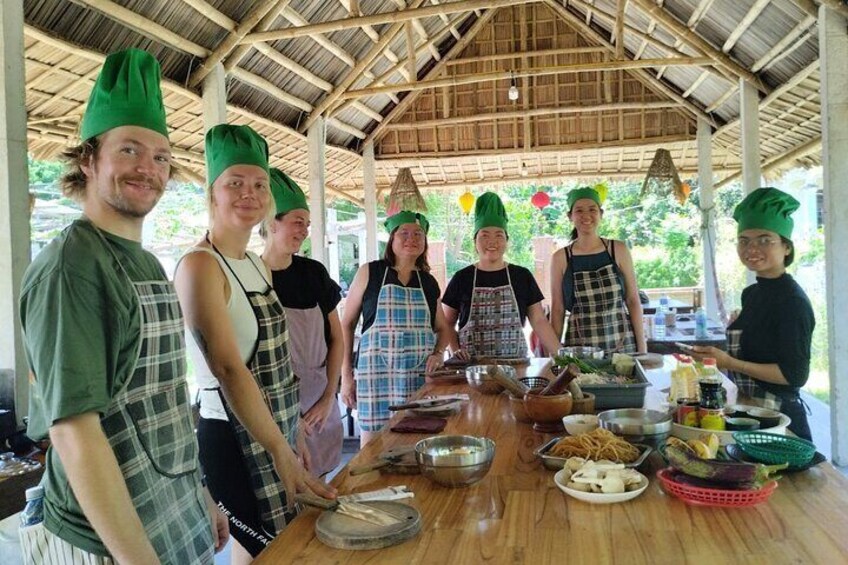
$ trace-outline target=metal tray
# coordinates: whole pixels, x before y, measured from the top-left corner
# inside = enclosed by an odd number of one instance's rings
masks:
[[[563,468],[567,458],[554,456],[547,454],[554,445],[562,439],[562,437],[555,437],[539,447],[534,451],[534,455],[541,458],[546,469],[556,471]],[[634,462],[623,464],[628,468],[635,468],[642,464],[648,456],[654,450],[650,446],[643,444],[632,444],[641,452],[638,458]]]
[[[646,390],[650,385],[640,361],[636,360],[633,376],[635,383],[617,384],[580,385],[582,390],[595,395],[595,407],[597,411],[616,408],[643,408]]]

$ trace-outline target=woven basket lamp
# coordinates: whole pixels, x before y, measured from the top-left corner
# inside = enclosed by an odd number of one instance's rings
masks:
[[[672,192],[676,195],[682,194],[682,184],[669,151],[665,149],[657,149],[654,157],[642,186],[641,195],[643,196],[650,190],[667,197]]]
[[[420,192],[409,168],[405,167],[399,169],[398,174],[391,188],[387,201],[387,214],[392,215],[402,210],[425,212],[427,211],[427,206]]]

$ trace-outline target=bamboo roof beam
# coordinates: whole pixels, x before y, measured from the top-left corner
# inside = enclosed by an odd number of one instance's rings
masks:
[[[335,105],[342,95],[363,75],[370,75],[373,80],[373,74],[364,72],[370,68],[376,58],[397,35],[403,27],[403,22],[395,22],[385,32],[379,43],[374,45],[354,67],[328,95],[324,97],[300,128],[300,132],[306,132],[311,125],[322,115]],[[421,5],[424,0],[413,0],[411,6],[416,7]],[[349,18],[350,21],[360,20],[363,18]]]
[[[365,139],[366,135],[364,132],[355,127],[340,121],[337,118],[329,117],[326,122],[326,124],[355,137],[359,139]]]
[[[390,23],[394,24],[413,19],[474,10],[479,8],[488,9],[534,2],[540,0],[464,0],[433,6],[419,7],[421,3],[416,0],[407,9],[390,12],[305,25],[299,25],[295,27],[250,34],[240,42],[245,43],[254,43],[260,41],[268,41],[307,36],[353,28],[368,24],[373,25]]]
[[[809,40],[812,35],[810,31],[808,30],[801,35],[796,41],[785,50],[777,55],[767,64],[763,67],[763,71],[767,71],[778,62],[789,55]]]
[[[186,39],[161,25],[146,18],[110,0],[74,0],[78,3],[84,5],[97,11],[108,18],[118,22],[143,36],[185,53],[198,57],[205,58],[210,54],[210,50]]]
[[[706,112],[711,113],[715,111],[720,107],[732,97],[738,93],[738,84],[737,86],[733,86],[727,89],[725,93],[709,106],[705,110]]]
[[[338,0],[341,5],[347,10],[350,17],[355,17],[361,15],[361,11],[359,9],[358,0]],[[379,34],[371,25],[361,26],[362,31],[375,43],[379,41]]]
[[[450,21],[450,20],[446,14],[440,14],[438,16],[447,27],[449,31],[454,37],[457,40],[461,39],[461,35],[457,28]],[[441,1],[437,0],[431,0],[432,5],[439,5]],[[479,11],[475,11],[479,18]]]
[[[418,18],[415,18],[410,21],[412,28],[425,43],[429,40],[428,33]],[[405,10],[407,7],[405,0],[391,0],[397,6],[399,10]],[[430,47],[431,54],[437,61],[440,55],[435,46]]]
[[[326,92],[330,92],[333,87],[332,83],[319,77],[295,61],[284,55],[266,43],[259,43],[252,45],[255,49],[273,61],[281,67],[294,73],[307,82]]]
[[[578,64],[574,65],[536,68],[514,72],[508,71],[496,71],[465,75],[457,75],[438,79],[422,80],[409,84],[404,83],[387,85],[347,91],[341,97],[345,99],[365,97],[388,92],[399,92],[478,83],[496,80],[510,80],[513,76],[517,79],[521,78],[600,71],[640,69],[664,66],[708,66],[714,64],[712,58],[679,58],[649,59],[614,61]]]
[[[756,0],[737,26],[730,34],[722,47],[723,53],[729,53],[740,37],[747,31],[750,26],[768,5],[771,0]]]
[[[654,77],[644,70],[634,70],[630,73],[649,88],[667,96],[676,101],[681,103],[694,115],[706,119],[712,126],[716,126],[715,120],[702,109],[687,99],[682,97],[678,92],[668,85]],[[585,36],[604,47],[610,52],[614,52],[614,47],[594,29],[586,24],[577,16],[560,5],[554,0],[543,0],[545,4],[565,21]]]
[[[271,12],[276,12],[287,6],[291,0],[279,0],[275,2],[263,2],[258,4],[212,52],[206,55],[201,63],[191,74],[188,81],[189,86],[196,87],[201,84],[203,80],[213,69],[217,63],[221,62],[237,48],[238,41],[254,29]],[[240,55],[236,61],[241,59]]]
[[[96,67],[96,68],[81,76],[65,87],[54,95],[31,110],[27,113],[38,115],[53,104],[63,99],[68,93],[81,86],[95,80],[101,69],[100,67]],[[28,88],[32,88],[31,83]]]
[[[790,46],[794,42],[800,38],[805,32],[817,22],[817,18],[809,14],[800,22],[762,57],[753,64],[751,68],[752,72],[757,72],[763,69],[770,64]]]
[[[262,91],[276,99],[304,112],[311,112],[314,108],[310,103],[284,91],[271,82],[264,78],[249,72],[239,67],[235,67],[230,73],[236,79]]]
[[[419,120],[412,122],[396,122],[388,124],[383,128],[387,131],[408,131],[423,128],[502,120],[517,119],[528,117],[549,116],[571,114],[589,114],[587,113],[627,110],[635,111],[664,109],[681,107],[680,103],[669,101],[659,102],[628,102],[566,107],[540,108],[507,112],[502,111],[462,116],[456,116],[445,119]]]
[[[215,8],[207,2],[203,0],[180,0],[185,4],[191,7],[200,15],[210,20],[230,32],[234,31],[239,24]]]
[[[355,58],[338,45],[321,33],[308,34],[313,40],[330,53],[350,67],[356,67],[356,62]],[[289,6],[281,12],[282,17],[292,23],[294,27],[285,28],[285,30],[296,30],[311,26],[310,22]],[[254,33],[249,35],[242,40],[245,43],[255,43],[255,41],[246,41],[250,37],[258,34]],[[258,32],[264,34],[276,33],[271,30],[266,32]],[[347,18],[350,20],[354,20],[358,18]]]
[[[421,80],[426,80],[441,73],[446,66],[446,62],[462,52],[496,13],[497,9],[492,8],[483,13],[470,27],[466,32],[462,39],[456,42],[443,56],[442,60],[436,63]],[[407,94],[402,101],[395,106],[385,117],[384,121],[381,123],[371,132],[366,140],[371,140],[376,142],[384,132],[385,125],[404,113],[420,95],[420,91]]]
[[[791,164],[792,162],[805,157],[820,150],[822,145],[822,138],[819,136],[801,145],[765,161],[761,166],[762,173]],[[715,184],[716,190],[741,178],[743,172],[739,170]]]
[[[284,9],[287,7],[291,0],[276,0],[276,2],[271,3],[271,7],[254,27],[253,30],[260,31],[266,31],[272,27]],[[228,72],[239,63],[250,50],[252,46],[239,44],[227,55],[222,60],[225,70]],[[244,30],[247,32],[252,30]]]
[[[630,0],[645,13],[653,17],[673,34],[689,45],[715,60],[719,65],[740,78],[744,78],[753,84],[757,89],[766,94],[770,93],[771,89],[765,85],[759,77],[727,55],[714,47],[699,35],[693,32],[684,24],[679,21],[671,14],[655,4],[652,0]]]
[[[447,66],[454,66],[463,64],[483,62],[490,62],[504,60],[519,59],[525,57],[540,57],[564,55],[573,55],[597,53],[603,53],[607,50],[602,47],[571,47],[569,48],[564,48],[537,50],[531,50],[524,53],[504,53],[489,55],[474,56],[454,59],[447,62]]]
[[[378,122],[382,122],[384,118],[380,113],[359,101],[353,101],[350,106],[355,110],[368,117]]]
[[[686,24],[689,29],[694,31],[694,30],[712,6],[715,0],[700,0],[698,5],[693,12]]]
[[[709,71],[703,71],[699,76],[682,94],[683,98],[688,98],[704,81],[710,75]]]
[[[625,15],[627,0],[618,0],[617,5],[617,11],[614,26],[615,48],[616,46],[615,57],[618,61],[624,58],[624,37]]]

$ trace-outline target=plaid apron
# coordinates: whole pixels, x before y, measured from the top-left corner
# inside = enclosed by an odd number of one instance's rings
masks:
[[[508,284],[500,287],[476,288],[477,267],[475,266],[469,315],[466,325],[459,332],[460,347],[474,357],[517,358],[527,357],[528,351],[518,306],[507,265],[506,269]]]
[[[380,287],[374,324],[361,336],[356,372],[358,420],[362,431],[378,431],[390,418],[388,406],[406,402],[413,393],[425,384],[423,374],[427,356],[432,352],[436,342],[435,334],[432,329],[430,311],[418,271],[419,288],[408,288],[395,284],[386,284],[387,267]]]
[[[775,395],[768,391],[758,384],[758,381],[742,373],[728,370],[727,372],[728,378],[734,382],[737,386],[740,394],[748,400],[754,405],[774,410],[780,411],[782,406],[783,401],[782,397]],[[743,330],[737,329],[728,329],[726,333],[728,348],[728,354],[736,358],[741,358],[741,339]]]
[[[328,349],[324,333],[324,320],[320,307],[316,306],[306,309],[284,308],[287,321],[291,327],[290,338],[291,365],[300,385],[301,412],[305,413],[321,399],[328,386],[328,379],[326,362]],[[319,477],[331,471],[340,463],[343,439],[343,429],[340,415],[337,408],[328,418],[320,432],[314,431],[305,438],[311,457],[311,473]]]
[[[247,365],[262,393],[273,419],[293,449],[296,445],[297,423],[300,410],[299,383],[292,370],[288,345],[289,338],[284,311],[270,283],[264,293],[247,291],[223,255],[210,243],[214,251],[221,257],[249,300],[258,324],[257,346]],[[274,468],[271,456],[250,434],[239,421],[218,389],[223,404],[240,446],[248,469],[264,532],[266,536],[265,541],[273,539],[299,512],[299,506],[292,502],[289,506],[289,499],[282,483]],[[250,259],[253,265],[264,279],[266,274]]]
[[[127,275],[140,304],[141,326],[137,359],[132,374],[123,387],[113,398],[101,420],[103,430],[114,452],[131,497],[149,539],[163,564],[179,564],[212,563],[214,554],[211,520],[202,490],[198,465],[198,445],[195,437],[186,379],[186,363],[183,318],[173,285],[168,280],[132,282]],[[85,551],[43,555],[45,563],[65,562],[68,555],[82,563],[89,562]],[[41,535],[47,544],[50,536]]]
[[[600,347],[607,352],[616,352],[631,353],[636,352],[635,338],[624,300],[624,289],[619,279],[614,258],[611,254],[611,263],[593,271],[576,272],[572,262],[572,246],[567,246],[565,250],[568,261],[572,266],[572,274],[574,299],[566,333],[564,345],[569,346],[579,345]],[[563,281],[563,293],[565,288]]]

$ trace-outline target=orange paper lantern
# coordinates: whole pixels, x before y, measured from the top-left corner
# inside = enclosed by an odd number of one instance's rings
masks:
[[[470,213],[475,201],[475,196],[469,191],[467,191],[459,197],[459,203],[461,208],[466,215]]]

